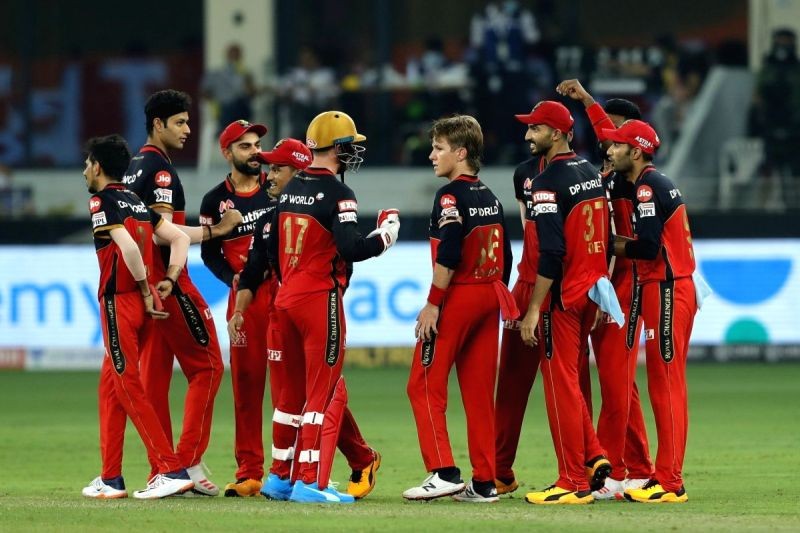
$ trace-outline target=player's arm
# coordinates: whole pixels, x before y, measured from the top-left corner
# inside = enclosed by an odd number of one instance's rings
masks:
[[[201,244],[201,258],[206,267],[221,281],[229,287],[232,287],[236,274],[225,259],[222,249],[222,237],[215,237],[208,240],[204,240]],[[201,225],[208,227],[218,216],[218,212],[214,203],[214,199],[210,197],[210,193],[205,195],[201,203],[200,214],[200,219]],[[207,232],[210,230],[202,230]]]
[[[261,216],[256,223],[253,234],[251,244],[245,265],[239,276],[238,292],[247,291],[251,293],[251,297],[257,290],[264,280],[270,276],[270,262],[267,247],[267,239],[264,238],[264,227],[271,222],[271,214],[266,214]]]
[[[358,229],[357,222],[357,204],[354,193],[348,190],[334,207],[334,213],[332,225],[332,231],[337,250],[342,258],[347,262],[359,262],[380,255],[396,242],[399,229],[399,212],[395,210],[380,211],[378,218],[378,228],[366,237],[362,236]]]
[[[437,324],[442,303],[455,271],[461,260],[463,233],[463,220],[458,211],[454,201],[453,206],[442,209],[438,196],[434,204],[434,216],[437,220],[439,231],[440,241],[437,246],[432,281],[427,301],[418,315],[415,330],[416,338],[426,342],[432,339],[433,334],[438,334]]]
[[[557,87],[556,90],[561,95],[568,96],[574,100],[579,101],[585,106],[587,115],[591,123],[598,140],[602,142],[605,138],[601,131],[604,129],[615,129],[614,125],[609,118],[600,104],[596,103],[592,96],[582,85],[577,79],[563,80]]]
[[[159,220],[155,218],[154,222],[155,234],[170,246],[170,253],[169,264],[165,278],[159,281],[156,285],[159,295],[163,299],[171,294],[188,257],[188,250],[190,243],[189,236],[180,230],[177,226],[162,218]],[[155,213],[151,216],[151,220],[159,215]]]
[[[109,235],[120,251],[125,264],[139,288],[145,307],[145,312],[153,318],[160,319],[168,317],[168,313],[161,311],[156,311],[154,307],[154,296],[151,291],[147,278],[147,271],[138,246],[133,238],[124,227],[115,227],[109,230]]]
[[[254,298],[254,293],[249,289],[238,288],[236,295],[234,310],[231,318],[228,323],[227,328],[230,339],[236,339],[243,324],[244,320],[243,314],[251,304]]]
[[[211,225],[189,226],[173,224],[179,229],[187,235],[190,239],[190,244],[195,244],[200,243],[227,235],[244,220],[239,210],[233,209],[229,209],[222,215],[221,220],[217,224]],[[161,245],[167,245],[167,244],[156,237],[156,244]]]
[[[646,202],[640,202],[637,195],[634,200],[634,208],[636,215],[634,230],[636,238],[631,240],[618,236],[615,240],[614,247],[615,255],[633,259],[648,260],[656,259],[661,247],[663,227],[664,211],[660,192],[654,184],[651,190],[652,197]],[[643,187],[651,188],[649,184],[642,184],[637,190]]]
[[[541,308],[555,280],[561,277],[563,266],[563,259],[566,253],[566,245],[562,212],[562,207],[555,191],[540,191],[549,195],[539,195],[542,199],[535,204],[537,234],[539,241],[539,260],[535,285],[528,307],[527,312],[521,324],[521,333],[523,342],[532,346],[537,344],[536,331],[540,316]]]

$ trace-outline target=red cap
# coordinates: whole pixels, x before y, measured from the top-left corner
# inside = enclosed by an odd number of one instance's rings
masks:
[[[284,166],[288,165],[300,170],[307,168],[311,164],[312,158],[312,154],[309,148],[299,140],[291,138],[288,138],[279,140],[272,151],[258,153],[255,158],[264,164],[272,164]]]
[[[515,115],[516,119],[525,124],[544,124],[565,133],[571,130],[574,123],[574,120],[569,111],[564,105],[558,102],[545,100],[540,102],[535,105],[531,113],[524,115]]]
[[[245,120],[238,120],[229,124],[220,135],[219,140],[221,150],[225,150],[234,142],[243,136],[247,132],[254,132],[260,137],[264,136],[268,130],[266,126],[259,124],[252,124]]]
[[[660,140],[654,129],[648,123],[638,120],[628,120],[616,129],[602,129],[605,139],[618,143],[640,148],[644,153],[653,154],[660,144]]]

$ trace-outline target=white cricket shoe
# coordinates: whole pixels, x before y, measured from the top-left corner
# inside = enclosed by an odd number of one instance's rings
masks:
[[[124,482],[121,476],[109,481],[112,482],[109,484],[105,483],[102,478],[98,476],[87,486],[82,489],[82,495],[85,497],[99,499],[110,499],[127,498],[128,494],[124,486]]]
[[[622,483],[623,487],[623,491],[631,489],[638,489],[642,488],[642,487],[651,480],[648,478],[633,478],[631,479],[625,478]]]
[[[459,478],[454,482],[445,481],[439,477],[438,473],[433,473],[426,478],[420,486],[413,487],[403,492],[403,498],[410,500],[421,500],[426,501],[442,497],[449,496],[462,492],[465,488],[464,482]]]
[[[207,496],[215,496],[219,495],[219,487],[209,480],[208,477],[210,473],[202,462],[186,469],[194,486],[191,492]]]
[[[500,501],[497,492],[496,487],[492,486],[488,490],[482,491],[477,490],[472,481],[470,481],[465,490],[452,496],[453,499],[457,501],[471,503],[492,503]]]
[[[607,477],[604,482],[604,486],[597,490],[591,492],[595,500],[624,500],[624,482],[616,480],[610,477]]]
[[[133,496],[138,499],[158,499],[177,494],[181,494],[193,488],[194,485],[190,478],[172,477],[162,474],[157,474],[149,481],[146,489],[134,491]]]

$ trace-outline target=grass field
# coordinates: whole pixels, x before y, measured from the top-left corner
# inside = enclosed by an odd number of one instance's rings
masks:
[[[347,369],[352,408],[368,441],[385,457],[374,493],[352,506],[330,507],[272,502],[259,498],[172,499],[142,502],[132,499],[109,502],[86,500],[79,490],[99,473],[95,373],[0,373],[0,531],[56,530],[61,531],[243,531],[247,529],[279,531],[470,531],[555,530],[586,531],[800,531],[800,365],[693,365],[689,369],[690,397],[690,434],[684,474],[690,503],[681,505],[652,505],[601,501],[589,506],[539,508],[525,503],[522,497],[529,488],[548,486],[556,477],[556,467],[538,380],[532,395],[516,469],[523,486],[516,496],[494,505],[469,505],[441,499],[427,504],[404,502],[401,491],[420,482],[425,474],[419,454],[410,407],[405,396],[406,368]],[[205,459],[219,485],[231,480],[235,466],[232,450],[233,423],[230,381],[226,375],[217,403],[211,445]],[[125,452],[125,476],[129,491],[143,487],[148,470],[142,444],[129,423]],[[452,395],[449,422],[458,465],[469,475],[463,412],[458,395]],[[344,483],[349,473],[344,462],[338,458],[333,478]],[[174,407],[180,406],[184,380],[177,374]],[[645,412],[653,444],[655,435],[648,403]]]

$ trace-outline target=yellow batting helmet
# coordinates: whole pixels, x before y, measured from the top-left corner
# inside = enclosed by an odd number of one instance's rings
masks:
[[[339,111],[328,111],[319,114],[312,120],[307,129],[306,144],[309,148],[316,150],[329,148],[337,144],[352,143],[356,143],[366,141],[366,137],[358,133],[353,119],[346,113]]]

